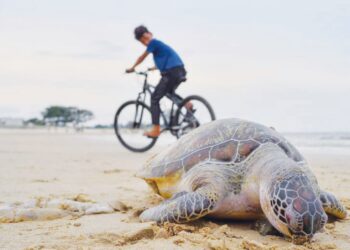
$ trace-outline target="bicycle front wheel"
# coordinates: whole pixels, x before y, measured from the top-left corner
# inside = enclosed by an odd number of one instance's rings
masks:
[[[208,101],[206,101],[203,97],[195,95],[191,95],[184,99],[179,106],[176,115],[177,132],[176,134],[178,138],[196,128],[204,124],[212,121],[216,119],[215,114],[211,106]]]
[[[128,101],[121,106],[116,113],[114,123],[114,127],[116,135],[119,140],[123,146],[130,150],[134,152],[144,152],[148,150],[153,147],[157,140],[157,138],[149,138],[143,135],[144,131],[152,127],[152,121],[151,110],[145,103],[137,101]]]

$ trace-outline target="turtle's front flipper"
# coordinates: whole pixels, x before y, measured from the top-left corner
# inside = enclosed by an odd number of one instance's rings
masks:
[[[208,188],[203,187],[195,191],[186,193],[182,193],[175,198],[173,198],[164,202],[158,206],[148,209],[141,214],[140,217],[142,221],[155,221],[160,223],[169,222],[183,223],[191,221],[197,219],[206,215],[212,211],[215,206],[217,199],[217,195],[209,191]]]
[[[334,216],[337,218],[342,219],[346,218],[347,214],[345,207],[341,204],[339,200],[332,194],[324,191],[322,191],[320,195],[320,199],[322,203],[324,209],[326,213]]]

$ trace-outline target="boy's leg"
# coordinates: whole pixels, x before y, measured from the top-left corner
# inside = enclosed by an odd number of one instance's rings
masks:
[[[159,103],[160,101],[166,94],[169,90],[169,77],[165,75],[163,75],[159,83],[156,87],[151,97],[151,106],[152,118],[153,128],[149,131],[145,132],[144,135],[150,137],[158,137],[160,134],[160,114],[161,112]]]
[[[180,84],[179,82],[171,91],[176,101],[176,102],[181,103],[183,99],[182,97],[175,93],[175,92],[177,88]]]
[[[175,93],[176,90],[183,81],[181,80],[184,78],[186,78],[186,74],[187,74],[186,70],[183,68],[179,68],[174,72],[174,76],[175,80],[171,83],[173,83],[172,89],[171,90],[175,98],[178,103],[181,103],[183,99],[182,97]],[[187,109],[187,106],[186,107]]]
[[[152,121],[153,125],[159,125],[160,113],[161,112],[159,103],[161,99],[165,96],[168,90],[168,78],[167,76],[163,76],[160,81],[158,85],[156,86],[155,90],[152,94],[151,99],[151,103]]]
[[[175,93],[176,90],[182,82],[181,79],[185,77],[186,77],[186,72],[184,68],[179,68],[175,70],[174,71],[172,75],[173,79],[170,83],[169,85],[171,85],[169,91],[174,95],[176,102],[180,103],[183,99],[182,97]]]

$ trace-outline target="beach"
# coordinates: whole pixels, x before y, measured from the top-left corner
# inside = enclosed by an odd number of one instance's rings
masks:
[[[123,148],[116,138],[112,130],[86,130],[80,133],[64,129],[0,129],[0,202],[20,202],[25,200],[54,197],[69,199],[81,195],[97,202],[121,201],[126,208],[112,213],[80,216],[69,216],[55,220],[35,221],[27,221],[15,223],[0,223],[0,249],[291,249],[350,249],[350,222],[349,217],[341,221],[330,220],[322,232],[316,234],[311,242],[301,246],[294,245],[286,238],[275,236],[262,236],[252,228],[253,222],[231,221],[227,220],[221,221],[205,218],[189,224],[179,225],[170,223],[160,226],[153,223],[139,223],[138,216],[144,209],[158,204],[162,199],[153,193],[143,180],[134,176],[148,158],[175,140],[169,136],[162,137],[153,149],[145,153],[133,153]],[[346,134],[294,134],[286,133],[285,136],[293,142],[306,158],[318,179],[320,187],[335,194],[350,211],[350,137]]]

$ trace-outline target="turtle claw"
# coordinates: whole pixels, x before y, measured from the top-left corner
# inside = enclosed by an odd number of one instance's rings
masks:
[[[142,212],[139,217],[141,222],[145,222],[152,221],[156,220],[156,219],[153,212],[154,208],[149,208],[151,209],[148,209]]]

